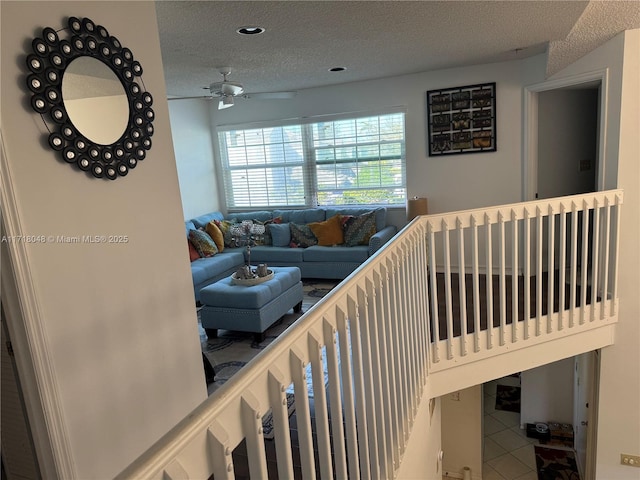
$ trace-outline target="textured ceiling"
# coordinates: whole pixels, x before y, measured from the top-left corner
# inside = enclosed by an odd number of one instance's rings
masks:
[[[515,59],[549,51],[548,73],[554,73],[623,30],[640,27],[640,1],[357,1],[157,1],[156,5],[166,84],[169,96],[197,96],[207,94],[202,88],[222,79],[217,69],[224,66],[233,69],[229,80],[242,83],[248,93],[294,90],[447,68]],[[261,35],[241,36],[235,31],[242,26],[261,26],[267,30]],[[345,72],[333,73],[327,70],[335,66],[347,67]]]

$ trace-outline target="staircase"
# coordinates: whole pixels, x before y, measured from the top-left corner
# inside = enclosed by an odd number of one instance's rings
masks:
[[[439,478],[439,418],[435,412],[433,398],[496,378],[612,344],[617,314],[617,250],[622,190],[601,192],[416,218],[391,241],[298,320],[293,326],[117,477],[119,478],[172,479],[202,478],[235,479],[233,453],[240,443],[246,450],[251,478],[294,478],[287,392],[294,391],[300,465],[303,478]],[[262,418],[272,412],[275,438],[264,440]],[[267,470],[266,448],[275,448],[278,473]],[[314,392],[327,392],[310,400],[306,381],[310,375]]]

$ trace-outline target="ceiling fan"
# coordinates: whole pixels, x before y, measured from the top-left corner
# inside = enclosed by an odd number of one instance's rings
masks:
[[[218,70],[223,77],[222,81],[212,83],[207,87],[202,88],[209,91],[209,95],[185,97],[171,97],[167,100],[187,99],[192,98],[202,98],[211,100],[219,98],[218,109],[220,110],[228,108],[233,106],[235,102],[234,98],[240,98],[249,99],[253,98],[260,99],[285,99],[292,98],[296,95],[296,91],[268,92],[249,93],[245,92],[243,85],[236,82],[232,82],[227,79],[231,72],[230,68],[225,67]]]

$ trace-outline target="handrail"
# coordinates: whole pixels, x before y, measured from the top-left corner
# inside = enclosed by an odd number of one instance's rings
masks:
[[[418,217],[306,313],[240,371],[117,477],[154,479],[207,478],[213,474],[217,480],[235,478],[232,451],[245,441],[251,478],[268,478],[262,423],[263,414],[272,411],[279,478],[294,478],[286,393],[293,385],[301,468],[304,478],[385,478],[392,478],[400,465],[424,391],[428,374],[511,348],[608,321],[616,310],[617,246],[622,191],[603,192],[459,212]],[[566,302],[557,289],[567,281],[569,288],[570,313],[554,308],[553,301]],[[314,396],[316,432],[312,432],[308,380],[315,391],[328,393]],[[486,304],[480,301],[482,275],[498,281],[494,292],[492,281],[487,281]],[[584,266],[591,260],[598,266],[577,276],[578,257]],[[467,274],[471,277],[471,294],[467,296]],[[590,283],[590,295],[577,286]],[[548,294],[545,315],[542,302],[544,291]],[[540,276],[554,278],[542,286]],[[567,278],[564,271],[570,262],[572,267]],[[551,274],[560,268],[559,281]],[[493,320],[482,325],[483,316]],[[527,304],[520,312],[519,301]]]

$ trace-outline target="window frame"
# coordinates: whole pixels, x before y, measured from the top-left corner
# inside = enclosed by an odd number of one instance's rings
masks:
[[[351,207],[384,206],[390,208],[404,207],[407,198],[406,171],[406,108],[393,108],[382,111],[362,112],[315,116],[278,121],[256,122],[243,124],[221,125],[217,127],[216,143],[218,172],[222,172],[222,187],[224,201],[228,211],[249,211],[259,209],[297,209],[321,207]],[[394,155],[372,157],[378,165],[386,160],[398,159],[400,163],[400,184],[396,186],[377,186],[345,189],[335,189],[344,192],[383,190],[391,192],[402,190],[402,199],[394,203],[327,203],[319,204],[319,193],[329,191],[318,186],[318,165],[354,164],[363,164],[368,162],[357,157],[345,159],[317,160],[317,152],[323,148],[314,144],[313,126],[317,124],[376,117],[382,117],[401,114],[401,138],[392,140],[380,140],[381,132],[377,130],[378,141],[357,143],[357,141],[346,145],[356,149],[368,145],[380,146],[400,143],[400,154]],[[298,164],[284,162],[252,165],[248,163],[240,167],[234,168],[229,163],[229,149],[226,138],[227,132],[234,131],[264,130],[271,128],[282,128],[291,126],[300,127],[302,162]],[[246,170],[294,167],[301,165],[304,203],[294,205],[271,203],[242,206],[230,201],[233,195],[233,180],[231,176],[233,170]],[[265,146],[270,144],[263,141],[260,145]],[[331,148],[342,147],[334,144]]]

